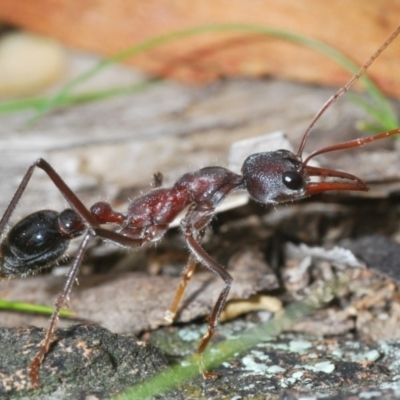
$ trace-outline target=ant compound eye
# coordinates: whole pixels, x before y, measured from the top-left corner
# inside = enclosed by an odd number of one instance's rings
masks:
[[[302,175],[298,172],[294,171],[285,171],[282,175],[282,180],[285,186],[289,189],[293,190],[297,190],[302,189],[304,184]]]

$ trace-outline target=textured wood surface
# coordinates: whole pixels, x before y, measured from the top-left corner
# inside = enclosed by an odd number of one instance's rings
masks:
[[[113,1],[69,0],[20,0],[16,1],[0,0],[0,20],[61,40],[68,45],[105,55],[111,55],[149,38],[181,29],[213,23],[251,23],[285,29],[323,41],[335,47],[359,64],[363,64],[386,38],[399,22],[400,4],[397,0],[354,1],[332,0],[328,3],[317,0],[274,0],[254,1],[232,0],[204,0],[200,2],[145,0],[140,1],[120,0]],[[208,82],[223,76],[261,76],[269,74],[292,79],[335,85],[344,83],[348,76],[342,69],[325,57],[299,46],[276,39],[238,34],[208,34],[180,40],[130,60],[132,64],[152,74],[173,77],[186,82]],[[375,80],[386,92],[400,97],[400,80],[398,72],[400,40],[391,45],[371,72]]]
[[[5,209],[28,166],[39,157],[46,158],[88,205],[100,199],[110,200],[125,209],[128,199],[149,188],[153,173],[162,171],[167,185],[173,182],[183,173],[210,165],[228,166],[229,148],[235,141],[280,130],[286,131],[290,140],[297,146],[301,137],[314,115],[332,93],[331,89],[316,88],[275,80],[243,80],[225,81],[200,88],[187,87],[171,82],[164,82],[141,93],[66,109],[50,114],[33,127],[26,128],[26,123],[31,114],[16,114],[0,117],[0,213]],[[374,148],[394,148],[394,141],[381,141],[374,146],[366,146],[362,149],[336,153],[330,158],[321,156],[326,165],[351,172],[370,181],[399,179],[399,156],[397,152],[371,153]],[[306,150],[310,151],[361,135],[355,129],[356,121],[367,117],[344,96],[320,121],[310,137]],[[34,176],[26,194],[16,212],[16,218],[44,207],[57,208],[65,206],[65,202],[49,179],[39,171]],[[91,83],[91,87],[129,84],[140,79],[140,75],[125,67],[115,66]],[[73,57],[72,70],[80,71],[94,63],[93,57],[81,56]],[[370,162],[374,156],[380,162]]]

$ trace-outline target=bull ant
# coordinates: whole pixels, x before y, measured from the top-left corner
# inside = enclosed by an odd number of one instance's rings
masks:
[[[157,242],[162,238],[171,223],[181,211],[188,209],[181,224],[183,234],[190,252],[189,260],[176,294],[166,318],[172,323],[185,290],[198,262],[223,280],[224,286],[214,306],[208,321],[208,329],[201,341],[197,351],[200,369],[205,377],[215,377],[213,373],[205,370],[201,356],[213,335],[232,283],[232,276],[202,248],[201,241],[205,227],[209,224],[214,215],[216,208],[232,190],[246,190],[252,199],[263,204],[276,204],[300,199],[321,192],[341,190],[368,191],[368,186],[359,178],[349,173],[307,165],[310,160],[320,154],[353,148],[400,133],[400,128],[372,136],[334,145],[317,150],[303,160],[302,154],[311,129],[326,110],[355,83],[372,63],[400,32],[400,25],[352,79],[327,101],[314,118],[305,133],[297,154],[284,150],[252,154],[244,161],[240,175],[222,167],[214,166],[187,173],[177,180],[172,187],[157,187],[131,201],[125,214],[114,211],[108,202],[97,202],[90,209],[84,205],[48,162],[41,158],[29,167],[0,222],[0,233],[3,237],[0,246],[0,276],[9,278],[30,275],[57,262],[65,253],[71,240],[81,236],[81,242],[66,279],[63,289],[57,298],[46,334],[29,368],[29,374],[33,388],[39,386],[39,369],[52,341],[61,308],[67,301],[89,242],[92,238],[96,237],[126,248],[135,248],[149,242]],[[61,212],[49,210],[38,211],[27,216],[5,234],[9,220],[36,168],[44,171],[69,203],[70,207]],[[103,228],[102,224],[112,224],[117,228],[113,231]],[[318,181],[312,181],[311,177],[319,177]]]

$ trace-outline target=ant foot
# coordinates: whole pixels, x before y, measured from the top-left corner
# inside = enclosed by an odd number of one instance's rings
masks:
[[[204,379],[216,380],[220,377],[219,376],[217,373],[207,371],[203,371],[202,374]]]
[[[35,390],[39,388],[40,386],[40,381],[37,368],[33,367],[31,367],[29,371],[29,377],[30,381],[29,388],[31,390]]]
[[[198,358],[198,363],[199,371],[202,375],[204,379],[208,379],[215,380],[219,378],[219,376],[217,373],[211,372],[206,370],[204,363],[203,355],[200,353],[196,353],[196,355]]]

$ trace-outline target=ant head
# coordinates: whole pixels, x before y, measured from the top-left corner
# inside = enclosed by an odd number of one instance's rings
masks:
[[[249,156],[244,162],[242,168],[243,182],[252,199],[265,204],[270,203],[275,203],[298,199],[306,196],[306,189],[308,178],[306,173],[303,169],[302,160],[291,152],[287,150],[277,150],[279,151],[258,153]]]
[[[317,155],[333,151],[362,146],[363,144],[400,133],[400,129],[382,133],[374,136],[327,147],[314,152],[302,162],[302,156],[309,134],[316,123],[329,107],[341,96],[348,91],[379,55],[394,39],[400,32],[400,24],[392,34],[370,58],[356,74],[326,102],[311,122],[304,134],[296,155],[286,150],[280,150],[273,152],[256,153],[248,157],[242,166],[243,184],[253,199],[264,204],[271,203],[276,203],[299,199],[314,194],[334,190],[350,190],[367,191],[368,187],[361,179],[351,174],[339,171],[309,166],[308,162]],[[319,177],[318,181],[310,182],[310,177]]]
[[[314,167],[306,164],[315,156],[333,151],[355,147],[400,133],[400,128],[373,136],[327,147],[314,152],[303,161],[300,156],[286,150],[258,153],[251,155],[245,160],[242,167],[243,185],[254,200],[266,204],[271,204],[297,200],[312,195],[322,192],[344,190],[368,191],[368,186],[359,178],[346,172],[323,168]],[[316,176],[318,180],[311,180]]]

